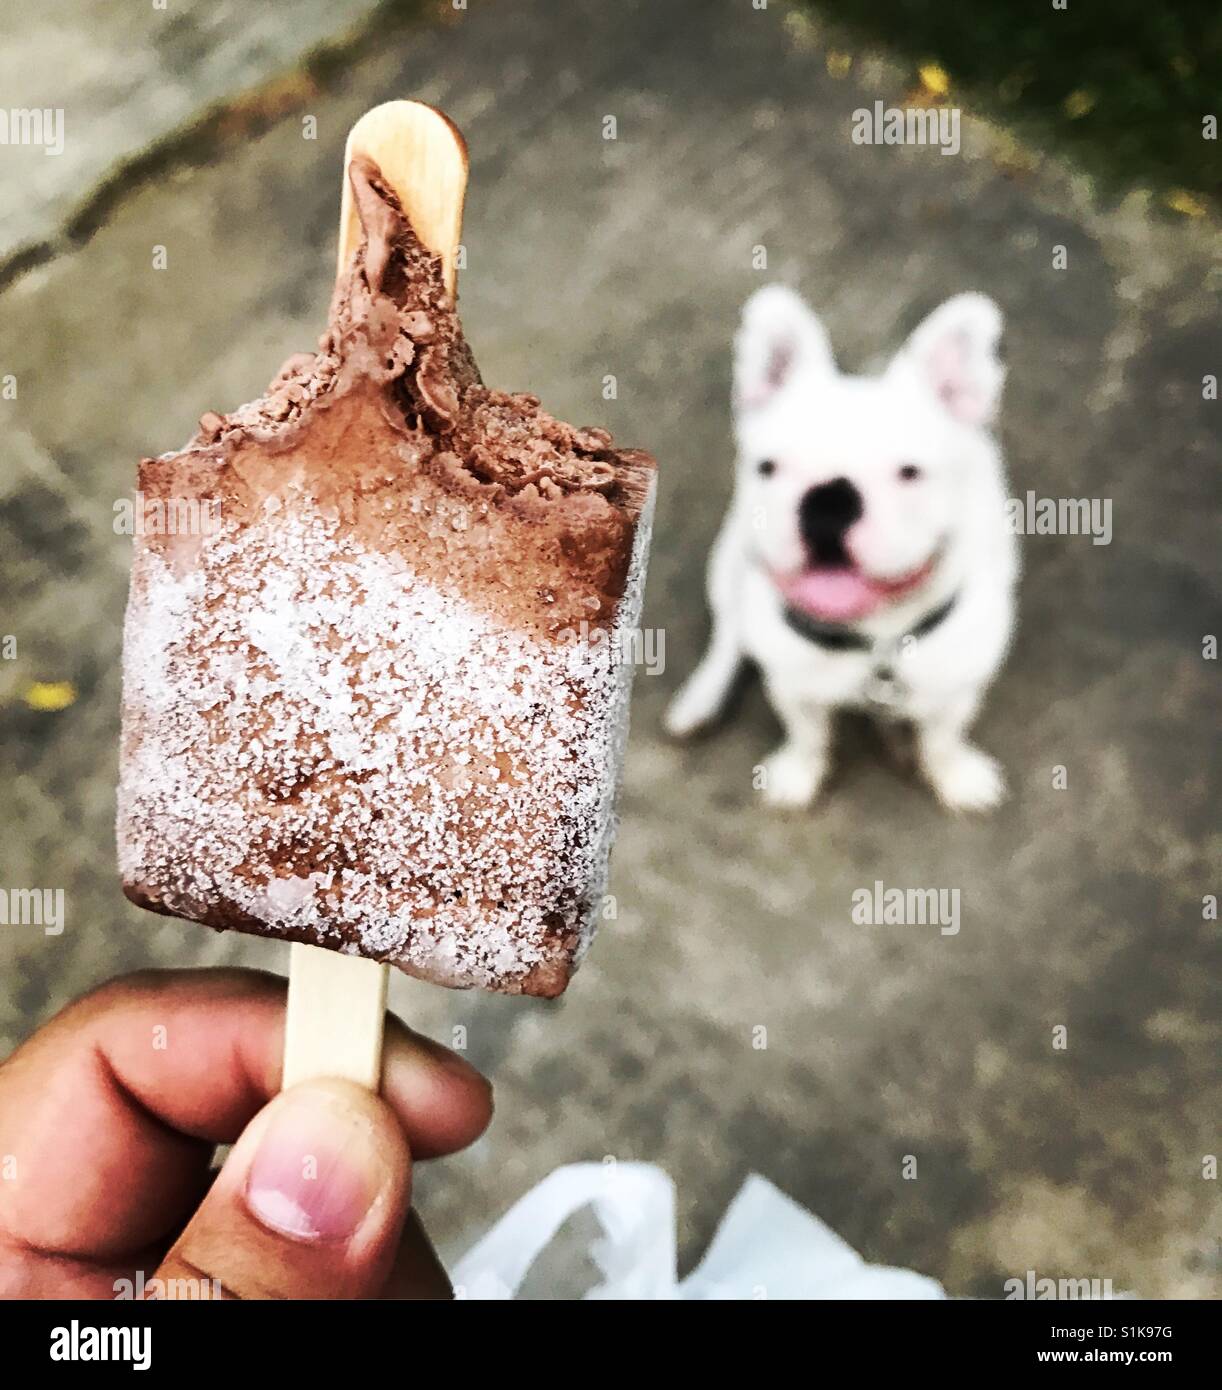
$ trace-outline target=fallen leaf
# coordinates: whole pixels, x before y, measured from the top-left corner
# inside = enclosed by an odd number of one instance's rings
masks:
[[[78,696],[75,685],[69,681],[56,682],[33,682],[24,692],[24,702],[30,709],[46,712],[54,712],[62,710],[73,704]]]
[[[1170,209],[1186,216],[1195,218],[1205,216],[1207,209],[1205,203],[1191,192],[1181,189],[1175,189],[1167,192],[1164,196],[1164,202]]]
[[[944,96],[949,92],[951,83],[949,75],[943,67],[936,63],[928,63],[921,66],[918,71],[923,85],[928,90],[940,96]]]

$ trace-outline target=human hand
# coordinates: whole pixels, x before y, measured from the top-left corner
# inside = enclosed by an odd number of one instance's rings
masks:
[[[409,1203],[411,1162],[456,1151],[478,1138],[491,1117],[491,1088],[484,1078],[456,1055],[388,1018],[381,1097],[343,1081],[308,1082],[280,1094],[285,981],[249,970],[147,972],[114,981],[68,1006],[0,1064],[0,1297],[105,1299],[128,1296],[267,1298],[448,1298],[450,1285]],[[237,1141],[217,1176],[209,1172],[215,1145]]]

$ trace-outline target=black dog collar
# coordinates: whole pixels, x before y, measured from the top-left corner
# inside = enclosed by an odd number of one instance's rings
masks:
[[[825,623],[787,604],[782,612],[784,620],[791,630],[824,649],[831,651],[872,651],[876,643],[872,639],[852,627]],[[952,610],[957,600],[957,594],[926,615],[899,639],[901,644],[906,639],[919,639],[937,628]]]

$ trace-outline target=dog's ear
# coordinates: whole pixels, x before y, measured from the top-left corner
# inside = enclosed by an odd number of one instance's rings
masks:
[[[919,325],[890,364],[887,375],[912,374],[923,387],[931,391],[955,419],[970,425],[988,425],[995,417],[1006,372],[998,356],[1003,320],[999,307],[987,296],[975,292],[957,295],[946,301]]]
[[[798,371],[811,368],[831,372],[834,363],[827,335],[818,319],[797,293],[781,285],[770,285],[757,291],[745,304],[734,344],[734,403],[737,410],[750,411],[764,404]]]

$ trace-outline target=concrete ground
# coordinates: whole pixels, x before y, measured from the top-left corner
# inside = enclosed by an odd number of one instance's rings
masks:
[[[1218,1293],[1217,1185],[1201,1175],[1217,1144],[1216,923],[1202,918],[1217,852],[1216,673],[1201,644],[1217,628],[1216,411],[1200,383],[1222,363],[1213,226],[1156,215],[1139,193],[1104,208],[1086,181],[969,118],[960,155],[850,143],[853,109],[901,99],[913,76],[773,4],[763,12],[740,0],[444,6],[411,25],[363,27],[374,5],[297,3],[294,24],[255,24],[256,7],[185,1],[123,29],[82,0],[23,4],[6,17],[22,43],[5,99],[66,109],[65,161],[0,147],[9,216],[0,227],[0,378],[16,378],[0,400],[0,635],[16,635],[16,658],[0,661],[3,885],[65,888],[66,932],[0,927],[0,1053],[92,983],[129,968],[233,962],[283,970],[281,948],[141,914],[119,896],[111,840],[127,541],[111,528],[139,456],[178,446],[204,409],[231,407],[259,392],[285,356],[314,342],[329,296],[343,137],[362,110],[393,95],[444,105],[471,143],[463,312],[487,380],[538,392],[557,413],[602,424],[659,456],[663,478],[645,621],[665,634],[666,671],[639,679],[613,886],[621,909],[559,1004],[454,994],[397,978],[392,1002],[412,1024],[448,1041],[457,1025],[498,1086],[498,1117],[478,1147],[425,1173],[419,1204],[443,1248],[456,1252],[556,1164],[607,1156],[660,1162],[679,1184],[681,1263],[693,1264],[744,1175],[758,1170],[825,1219],[870,1260],[916,1267],[957,1293],[998,1297],[1010,1275],[1096,1277],[1152,1297]],[[754,685],[716,736],[682,749],[662,739],[661,712],[704,640],[701,564],[729,490],[728,347],[738,306],[766,278],[796,283],[821,310],[845,362],[862,365],[947,293],[979,287],[1006,309],[1010,373],[1002,429],[1015,493],[1113,499],[1113,544],[1050,535],[1025,540],[1020,637],[978,729],[1008,768],[1014,795],[991,820],[948,820],[866,725],[848,725],[827,799],[809,816],[768,815],[755,803],[751,774],[779,731]],[[851,893],[874,883],[961,888],[963,929],[852,925]],[[73,681],[77,698],[58,713],[28,707],[32,681]],[[88,70],[61,61],[63,46],[100,56]]]

